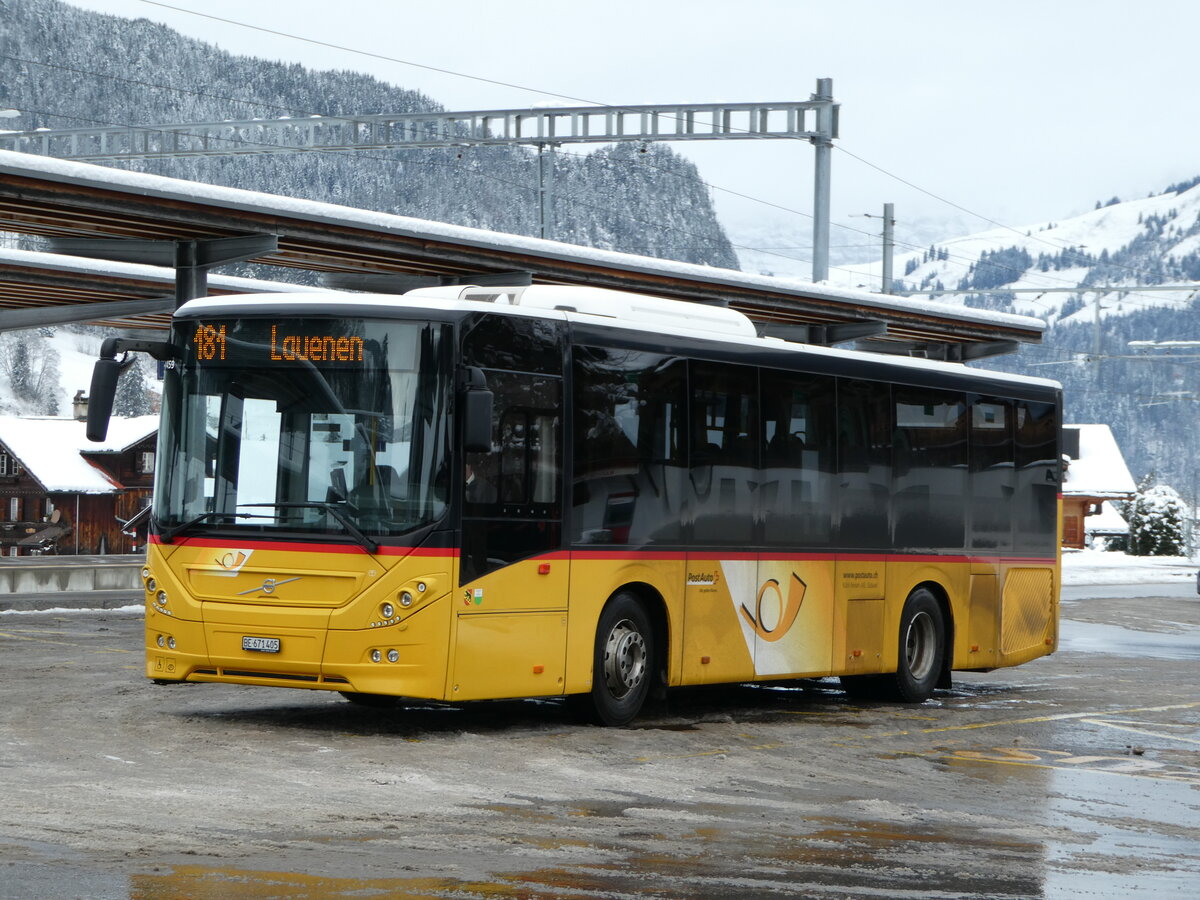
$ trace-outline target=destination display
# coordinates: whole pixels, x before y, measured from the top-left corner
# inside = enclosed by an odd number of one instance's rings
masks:
[[[201,362],[222,361],[237,358],[259,362],[362,362],[364,358],[364,339],[360,336],[336,332],[331,326],[338,322],[319,322],[321,331],[305,331],[292,324],[254,322],[253,335],[242,333],[247,323],[236,323],[232,334],[227,331],[228,324],[216,325],[197,322],[192,338],[196,359]]]

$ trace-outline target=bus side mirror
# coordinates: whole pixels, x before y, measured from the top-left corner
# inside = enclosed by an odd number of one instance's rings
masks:
[[[155,359],[166,361],[181,358],[181,350],[167,341],[151,341],[113,337],[103,340],[100,351],[100,357],[94,365],[89,395],[86,435],[90,442],[103,442],[106,438],[119,376],[133,361],[129,351],[149,353]],[[125,358],[118,362],[115,355],[125,351]]]
[[[91,381],[87,412],[86,435],[88,440],[94,442],[103,442],[106,438],[119,377],[124,368],[123,364],[112,358],[101,358],[95,362]]]
[[[493,394],[487,387],[486,378],[482,369],[472,366],[460,368],[459,377],[461,407],[463,451],[471,453],[487,453],[492,451],[492,432]]]
[[[475,452],[486,453],[492,450],[493,393],[487,389],[469,388],[463,393],[463,448],[465,452]]]

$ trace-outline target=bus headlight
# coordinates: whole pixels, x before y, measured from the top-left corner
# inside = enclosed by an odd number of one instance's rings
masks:
[[[405,608],[407,608],[411,606],[413,602],[413,595],[408,591],[402,591],[399,598],[400,605]]]
[[[168,601],[168,594],[164,591],[159,591],[156,596],[156,600],[158,604],[162,606],[166,606]]]
[[[394,606],[390,603],[386,602],[381,605],[380,611],[384,619],[391,619],[395,612]]]
[[[149,577],[146,582],[146,590],[151,593],[155,592],[157,588],[157,582],[153,577]]]

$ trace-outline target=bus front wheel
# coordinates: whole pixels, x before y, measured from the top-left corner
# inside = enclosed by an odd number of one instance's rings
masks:
[[[648,694],[654,670],[654,644],[652,626],[645,608],[634,594],[624,591],[613,596],[603,610],[598,623],[593,664],[593,685],[590,697],[595,717],[601,724],[616,726],[628,724],[639,712]]]

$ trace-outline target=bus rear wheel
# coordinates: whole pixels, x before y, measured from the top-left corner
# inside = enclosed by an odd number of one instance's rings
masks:
[[[649,616],[639,599],[631,592],[623,591],[613,596],[603,610],[598,623],[593,662],[593,685],[590,697],[595,719],[602,724],[616,726],[628,724],[640,711],[648,694],[655,668],[653,631]]]
[[[941,677],[945,652],[944,633],[944,618],[940,606],[930,590],[918,587],[907,599],[900,620],[898,651],[898,668],[894,674],[880,674],[841,676],[840,682],[847,695],[853,699],[877,700],[919,703],[929,698]]]
[[[895,699],[902,702],[921,703],[930,697],[940,678],[946,650],[944,640],[944,622],[941,609],[934,595],[927,588],[917,588],[907,599],[900,619],[898,669],[890,687]]]

